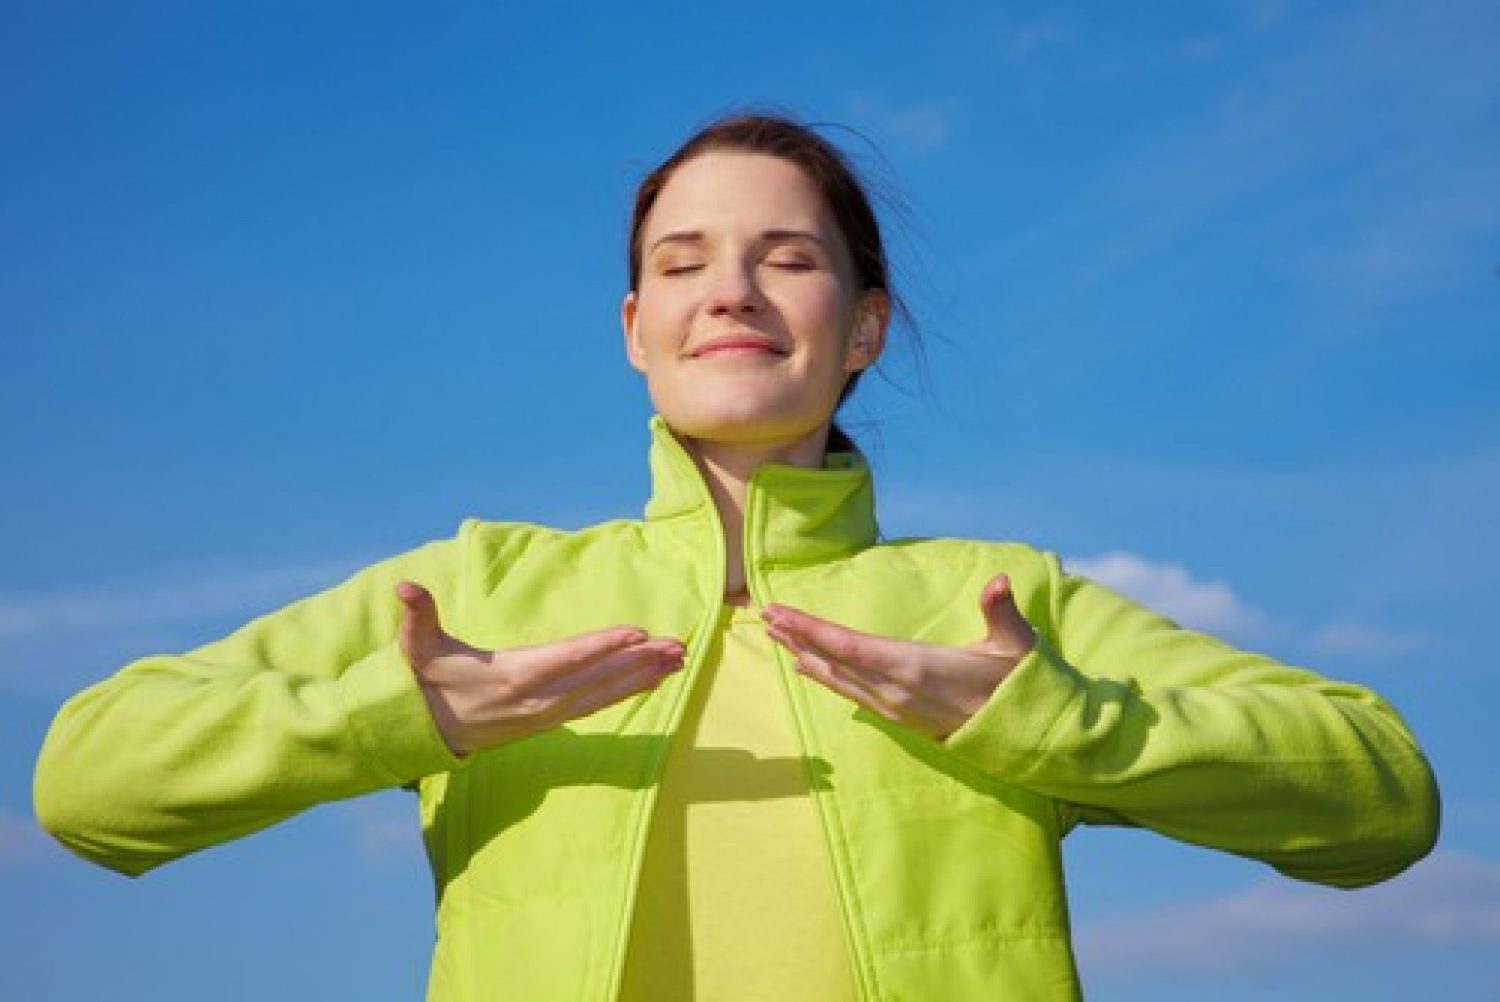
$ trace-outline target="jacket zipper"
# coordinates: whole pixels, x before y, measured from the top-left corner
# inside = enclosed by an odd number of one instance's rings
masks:
[[[832,790],[820,790],[810,761],[820,752],[798,691],[798,675],[789,663],[789,656],[778,644],[772,644],[775,660],[800,747],[810,795],[815,807],[828,856],[833,866],[839,909],[858,995],[861,1000],[875,1000],[881,998],[873,962],[866,949],[867,939],[855,900],[855,887],[848,857],[838,836],[843,828]],[[754,604],[762,606],[773,597],[762,573],[762,566],[752,551],[752,542],[759,539],[763,492],[757,488],[757,477],[753,474],[746,493],[744,560],[747,588]]]
[[[679,731],[689,695],[697,683],[718,608],[717,603],[709,603],[706,621],[701,620],[692,644],[686,651],[683,676],[674,701],[667,713],[667,739],[651,765],[648,787],[632,824],[631,840],[626,852],[628,862],[621,902],[621,912],[615,935],[615,946],[606,979],[606,1000],[619,1000],[622,989],[625,965],[628,955],[641,874],[659,791],[659,783],[672,745]],[[713,555],[717,571],[714,577],[721,593],[727,571],[723,531],[711,532],[716,542]]]

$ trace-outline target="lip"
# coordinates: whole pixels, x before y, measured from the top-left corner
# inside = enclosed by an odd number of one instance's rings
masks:
[[[787,355],[772,339],[756,335],[737,333],[712,338],[697,347],[691,354],[695,358],[719,354],[767,354],[777,356]]]

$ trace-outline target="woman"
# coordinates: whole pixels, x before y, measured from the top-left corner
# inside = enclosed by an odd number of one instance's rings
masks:
[[[386,561],[184,656],[145,658],[69,701],[51,729],[36,772],[38,817],[77,853],[129,875],[266,826],[316,803],[397,785],[415,787],[440,900],[431,999],[858,999],[1075,998],[1077,993],[1058,842],[1078,822],[1134,825],[1256,859],[1297,878],[1349,888],[1389,878],[1429,851],[1437,832],[1437,794],[1427,762],[1395,712],[1372,693],[1235,649],[1175,624],[1059,567],[1053,555],[1018,544],[948,539],[878,541],[869,468],[832,415],[884,346],[894,304],[875,214],[837,150],[808,128],[780,119],[744,116],[709,125],[642,182],[634,214],[623,321],[626,355],[650,386],[652,494],[643,517],[567,532],[527,524],[466,521],[457,535]]]

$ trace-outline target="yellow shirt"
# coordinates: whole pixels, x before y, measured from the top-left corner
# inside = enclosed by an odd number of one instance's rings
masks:
[[[737,1002],[843,1002],[857,998],[829,859],[812,801],[783,686],[774,665],[772,645],[755,609],[723,604],[705,663],[689,699],[683,725],[666,764],[648,842],[621,997],[637,1002],[733,1000]]]

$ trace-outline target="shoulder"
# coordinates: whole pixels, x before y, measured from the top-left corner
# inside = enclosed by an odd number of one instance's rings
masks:
[[[952,572],[961,569],[969,569],[979,573],[994,566],[992,573],[1025,574],[1029,576],[1049,573],[1058,560],[1053,552],[1021,541],[975,539],[956,537],[899,537],[882,540],[869,549],[883,559],[909,561],[915,565]]]
[[[626,519],[610,520],[575,529],[569,529],[522,521],[495,521],[472,517],[463,520],[456,535],[457,546],[468,574],[483,574],[488,569],[494,571],[509,570],[526,563],[540,562],[555,566],[559,560],[577,559],[606,550],[639,547],[643,522]]]
[[[905,571],[922,576],[939,575],[959,587],[980,588],[997,574],[1006,573],[1023,611],[1028,605],[1038,609],[1049,606],[1063,575],[1059,558],[1055,552],[1022,541],[976,539],[956,537],[901,537],[883,540],[866,551],[873,559],[901,564]]]
[[[533,545],[548,545],[567,535],[569,530],[528,522],[487,520],[477,517],[467,517],[461,522],[456,535],[460,547],[467,556],[500,555]]]
[[[512,553],[532,547],[565,547],[628,538],[639,534],[643,524],[639,520],[623,519],[607,520],[580,528],[572,529],[520,521],[499,521],[470,517],[463,520],[456,533],[457,542],[467,551],[478,553]]]

